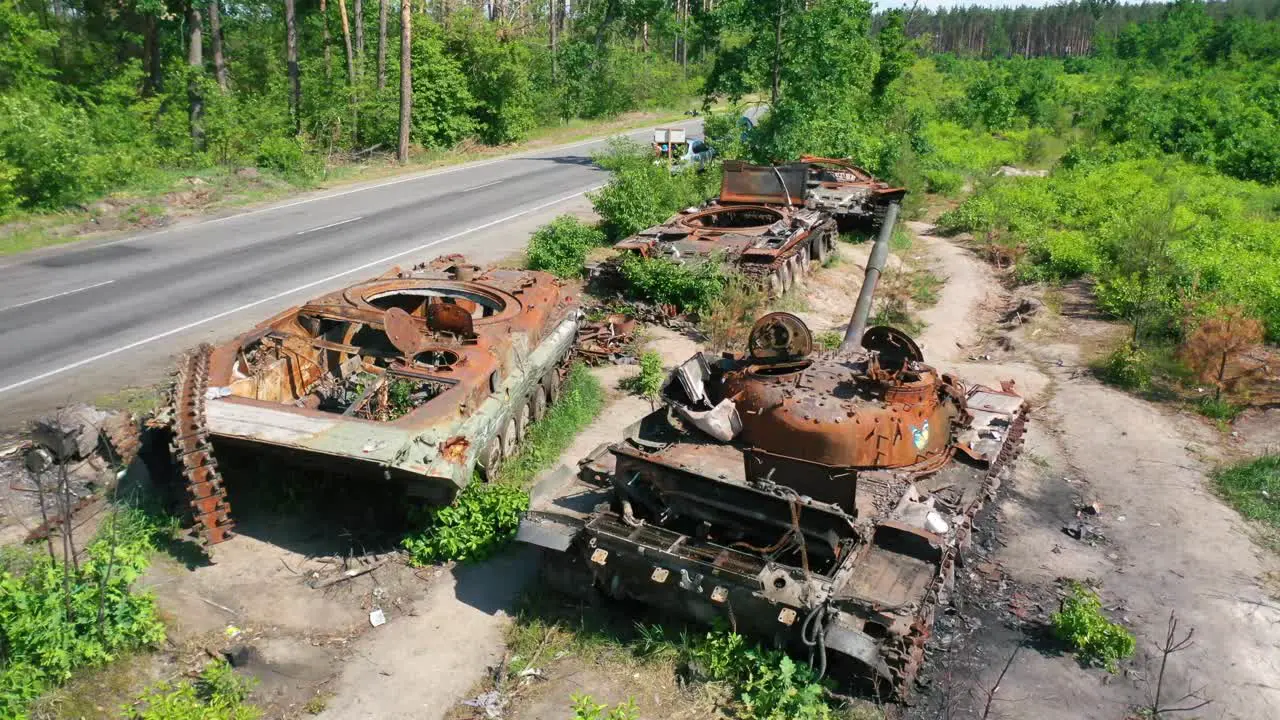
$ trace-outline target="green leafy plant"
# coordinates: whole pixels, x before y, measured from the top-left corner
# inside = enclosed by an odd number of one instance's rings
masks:
[[[1153,361],[1149,353],[1129,343],[1125,343],[1104,358],[1097,367],[1098,374],[1104,381],[1124,389],[1139,391],[1144,391],[1150,388],[1153,376]]]
[[[818,334],[815,338],[816,344],[821,348],[825,350],[832,351],[837,349],[843,341],[843,334],[833,331],[825,331]]]
[[[597,703],[590,694],[574,694],[570,697],[573,720],[639,720],[640,715],[633,698],[629,698],[626,702],[620,703],[612,708],[605,704]]]
[[[416,566],[448,561],[473,561],[487,558],[514,536],[519,524],[520,514],[529,508],[529,496],[522,488],[506,483],[484,483],[473,480],[458,495],[450,505],[429,510],[425,531],[405,537],[401,545],[408,551],[410,563]]]
[[[665,373],[661,355],[653,351],[645,351],[639,358],[639,373],[622,379],[620,385],[623,389],[649,399],[656,399],[660,393],[665,377]]]
[[[562,215],[550,223],[539,228],[530,239],[527,250],[527,260],[529,269],[548,271],[560,277],[571,278],[580,277],[584,272],[587,255],[591,249],[606,244],[604,232],[570,215]]]
[[[682,311],[699,311],[708,309],[725,287],[725,279],[714,259],[692,265],[680,263],[664,258],[648,258],[630,254],[624,257],[620,267],[630,293],[639,299],[656,303],[673,305]]]
[[[121,652],[153,646],[165,639],[164,628],[151,595],[133,592],[132,585],[145,569],[164,528],[137,509],[122,509],[104,525],[104,531],[88,545],[78,567],[68,567],[45,558],[34,559],[16,575],[11,568],[0,571],[0,652],[0,717],[21,716],[26,704],[52,686],[65,682],[76,669],[105,664]]]
[[[1103,614],[1101,602],[1097,594],[1079,583],[1072,583],[1069,594],[1063,599],[1060,610],[1051,616],[1050,620],[1055,636],[1078,653],[1082,661],[1099,664],[1110,672],[1117,672],[1119,661],[1132,655],[1136,646],[1134,636],[1120,624],[1112,622]]]
[[[206,666],[197,682],[181,681],[162,683],[150,689],[137,703],[121,709],[125,720],[256,720],[262,717],[262,710],[245,702],[255,682],[250,679],[241,677],[224,661],[217,661]]]
[[[819,683],[813,670],[806,666],[798,665],[784,652],[751,646],[738,634],[716,631],[686,645],[686,661],[695,672],[712,681],[729,683],[736,691],[735,716],[747,720],[828,720],[834,716],[826,700],[823,686]]]

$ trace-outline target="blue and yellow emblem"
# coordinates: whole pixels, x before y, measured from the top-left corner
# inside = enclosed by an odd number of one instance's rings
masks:
[[[929,421],[925,420],[921,427],[909,426],[912,434],[913,443],[918,450],[923,450],[928,443],[929,435]]]

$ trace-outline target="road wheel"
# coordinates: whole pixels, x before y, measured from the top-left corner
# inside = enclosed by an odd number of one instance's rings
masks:
[[[780,297],[782,293],[779,270],[775,269],[768,277],[767,284],[767,289],[768,297],[773,298]]]
[[[548,405],[546,388],[540,384],[534,388],[530,401],[530,416],[533,422],[541,420],[545,415]]]
[[[828,253],[826,233],[817,238],[813,245],[812,257],[815,262],[820,265],[825,262]]]
[[[792,276],[790,270],[790,265],[784,262],[778,270],[778,274],[780,283],[780,295],[784,294],[790,290],[792,285]]]
[[[488,443],[478,456],[477,463],[482,476],[487,481],[493,481],[497,476],[497,472],[502,460],[501,438],[495,435]]]
[[[528,430],[531,423],[531,410],[532,397],[521,404],[516,412],[515,425],[516,438],[518,444],[522,444],[527,436]]]
[[[543,379],[542,384],[545,391],[548,405],[553,404],[558,399],[560,390],[561,381],[558,369],[553,368]]]
[[[516,428],[516,422],[514,418],[508,418],[503,426],[503,430],[500,436],[501,444],[501,455],[504,462],[514,456],[517,450],[519,440]]]

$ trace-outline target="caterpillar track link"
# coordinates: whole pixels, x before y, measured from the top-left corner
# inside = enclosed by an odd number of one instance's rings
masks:
[[[206,397],[211,346],[203,344],[185,355],[181,361],[174,381],[172,403],[174,418],[171,452],[182,479],[194,525],[192,530],[207,545],[219,544],[233,537],[234,522],[230,516],[231,511],[206,425]]]

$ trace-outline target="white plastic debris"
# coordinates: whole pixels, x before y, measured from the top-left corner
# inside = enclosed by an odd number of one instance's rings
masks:
[[[372,627],[378,627],[386,623],[386,618],[383,609],[379,608],[369,612],[369,619]]]
[[[949,529],[949,525],[942,517],[939,513],[932,511],[926,514],[925,523],[925,528],[930,532],[941,535],[947,533]]]
[[[205,395],[206,400],[213,400],[224,397],[230,396],[232,393],[231,388],[223,386],[224,387],[207,387]]]

